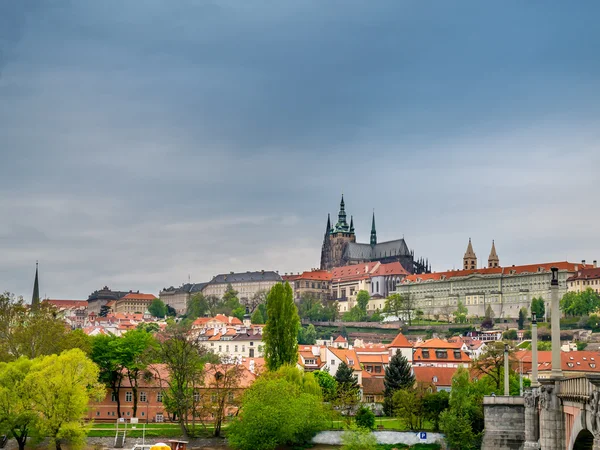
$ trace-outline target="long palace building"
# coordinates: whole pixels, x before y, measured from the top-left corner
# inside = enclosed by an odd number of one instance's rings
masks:
[[[408,275],[396,288],[398,294],[410,294],[415,303],[415,309],[421,310],[428,316],[447,316],[454,312],[459,301],[467,307],[469,316],[483,317],[489,304],[496,318],[516,318],[521,308],[529,310],[533,298],[543,298],[546,302],[546,311],[549,311],[551,267],[558,267],[559,294],[561,298],[567,291],[567,280],[583,268],[588,267],[583,263],[558,262],[501,267],[494,243],[486,267],[477,269],[477,259],[470,240],[463,261],[463,270]]]

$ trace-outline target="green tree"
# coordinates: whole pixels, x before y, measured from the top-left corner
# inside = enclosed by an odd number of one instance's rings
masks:
[[[541,298],[534,298],[532,299],[530,308],[531,312],[536,314],[536,317],[538,321],[540,321],[544,319],[545,315],[545,303],[544,299],[540,297]]]
[[[384,385],[384,410],[386,414],[390,416],[393,415],[393,403],[392,398],[395,392],[401,389],[412,388],[415,382],[415,378],[412,372],[411,366],[406,357],[402,355],[401,350],[397,350],[390,360],[388,365],[385,370]]]
[[[26,377],[30,372],[33,361],[22,357],[14,362],[6,363],[0,363],[0,434],[5,434],[12,437],[16,440],[20,450],[24,450],[27,438],[36,432],[37,418],[36,412],[33,409],[31,394],[27,386],[23,385]]]
[[[298,339],[298,343],[304,345],[313,345],[316,343],[316,339],[317,335],[316,330],[313,324],[309,324],[306,328],[302,327],[299,328]]]
[[[263,324],[266,322],[265,321],[262,315],[261,310],[260,308],[257,308],[254,312],[251,317],[251,323],[254,324]]]
[[[199,431],[200,400],[194,394],[196,387],[201,385],[203,380],[203,370],[206,357],[188,337],[189,327],[181,324],[175,324],[168,327],[162,334],[158,342],[157,352],[160,360],[165,364],[169,377],[165,380],[160,380],[164,391],[163,401],[168,412],[175,416],[180,426],[182,434],[186,437],[196,437]]]
[[[434,425],[434,431],[439,431],[440,427],[439,428],[440,414],[449,407],[449,393],[446,391],[437,391],[426,395],[423,400],[424,417]]]
[[[322,390],[323,400],[326,402],[331,402],[336,399],[337,391],[337,382],[335,378],[330,374],[326,371],[317,371],[312,372]]]
[[[519,310],[518,321],[518,328],[519,330],[523,330],[526,316],[527,312],[526,308],[522,308]]]
[[[423,421],[425,415],[424,404],[424,399],[427,393],[427,388],[423,382],[418,382],[415,387],[400,389],[394,392],[392,399],[394,407],[394,413],[400,420],[404,420],[410,430],[422,429]]]
[[[371,430],[375,428],[375,415],[371,409],[363,405],[357,410],[355,418],[356,425],[360,428],[363,428]]]
[[[335,376],[337,383],[337,397],[334,403],[342,412],[345,416],[348,423],[349,423],[352,411],[359,402],[359,396],[360,390],[357,379],[354,375],[353,370],[343,361],[338,367]]]
[[[350,309],[350,311],[345,312],[342,317],[342,321],[349,322],[360,322],[365,321],[367,316],[365,311],[364,311],[357,305],[356,305]]]
[[[518,335],[517,330],[513,329],[512,329],[505,331],[503,334],[503,339],[508,340],[516,340],[518,339]]]
[[[297,339],[300,322],[296,306],[293,300],[293,294],[290,285],[286,281],[285,285],[278,283],[272,287],[267,297],[267,312],[268,318],[263,333],[264,351],[266,367],[270,370],[276,370],[281,366],[285,364],[296,364],[298,356],[298,344]]]
[[[384,308],[384,312],[392,315],[396,317],[400,320],[403,304],[403,300],[401,294],[392,294],[386,299]]]
[[[245,308],[241,304],[238,296],[238,292],[234,289],[231,284],[228,284],[225,292],[222,298],[221,303],[221,307],[217,308],[217,312],[229,315],[236,311],[239,315],[239,308],[242,308],[242,317],[245,312]]]
[[[118,359],[130,383],[132,392],[133,402],[132,410],[133,417],[137,417],[139,381],[142,373],[148,366],[151,361],[152,351],[156,343],[152,335],[143,330],[128,330],[118,341],[113,341],[116,349]]]
[[[29,373],[24,380],[24,385],[31,395],[32,408],[38,415],[38,424],[40,435],[48,437],[55,446],[57,450],[61,450],[61,442],[65,441],[70,442],[70,447],[82,447],[85,443],[85,438],[87,431],[84,421],[90,399],[99,401],[105,397],[105,389],[98,381],[99,371],[97,366],[79,349],[73,349],[60,354],[42,357],[34,360]]]
[[[167,308],[165,304],[161,299],[157,298],[155,298],[151,303],[149,307],[148,306],[148,310],[153,317],[159,318],[163,318],[165,317],[167,312]]]
[[[283,367],[281,371],[274,372],[258,378],[246,392],[243,398],[239,415],[229,426],[227,435],[229,444],[235,449],[244,450],[270,450],[284,445],[293,446],[302,445],[310,441],[316,432],[326,428],[329,422],[329,415],[322,401],[322,397],[316,382],[306,382],[302,381],[306,375],[294,368],[297,373],[292,373],[289,368]]]
[[[473,363],[472,367],[475,372],[489,376],[493,381],[497,390],[499,390],[503,382],[503,376],[504,356],[505,342],[495,341],[497,342],[488,342],[486,345],[486,349]],[[509,358],[511,357],[511,353],[509,353]]]
[[[186,313],[186,317],[192,320],[194,320],[199,317],[203,317],[207,313],[209,312],[209,305],[207,300],[203,294],[200,292],[188,298]]]
[[[92,360],[99,368],[99,381],[109,388],[114,393],[117,406],[117,415],[121,417],[120,391],[123,380],[125,376],[120,352],[118,348],[120,342],[120,338],[114,335],[110,334],[108,335],[97,335],[92,338],[92,350],[90,356]]]
[[[467,318],[468,310],[463,304],[460,300],[458,300],[456,309],[453,314],[455,318],[455,322],[460,323],[465,323]]]
[[[367,306],[370,299],[370,296],[367,290],[360,290],[357,294],[356,299],[356,303],[359,308],[366,314],[367,310]]]

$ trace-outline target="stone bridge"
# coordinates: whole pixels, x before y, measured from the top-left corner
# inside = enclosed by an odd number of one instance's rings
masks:
[[[580,450],[589,449],[600,450],[600,375],[589,375],[571,378],[539,379],[539,386],[526,389],[523,397],[492,396],[484,398],[485,429],[482,450],[527,449],[558,450]]]

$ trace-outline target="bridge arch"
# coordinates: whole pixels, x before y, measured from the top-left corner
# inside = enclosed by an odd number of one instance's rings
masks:
[[[594,442],[594,436],[590,431],[586,429],[582,429],[577,435],[573,443],[572,450],[592,450]]]

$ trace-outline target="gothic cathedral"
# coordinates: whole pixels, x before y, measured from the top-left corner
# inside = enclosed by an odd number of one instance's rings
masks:
[[[422,258],[416,261],[414,259],[414,251],[409,250],[404,238],[391,241],[378,243],[375,224],[375,217],[373,213],[370,239],[370,243],[357,243],[352,216],[348,225],[344,199],[342,195],[337,223],[332,227],[329,213],[322,247],[320,269],[325,270],[331,270],[336,267],[367,262],[379,261],[383,263],[400,262],[406,271],[410,273],[428,273],[432,270],[428,261]]]

